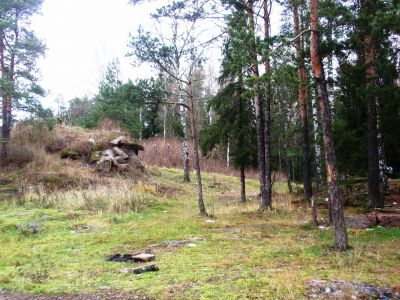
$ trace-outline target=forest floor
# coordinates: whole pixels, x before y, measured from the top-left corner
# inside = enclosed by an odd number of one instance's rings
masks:
[[[58,204],[54,201],[67,201],[64,191],[56,191],[50,202],[38,198],[33,202],[24,200],[0,201],[0,299],[197,299],[299,299],[308,297],[307,284],[313,280],[339,280],[364,283],[400,290],[400,228],[349,229],[350,250],[343,253],[332,250],[332,228],[315,228],[310,225],[310,210],[302,205],[295,205],[298,199],[287,194],[286,184],[274,184],[274,209],[266,213],[259,212],[257,195],[258,186],[255,180],[247,180],[248,203],[238,203],[239,188],[239,178],[209,173],[204,173],[204,196],[209,217],[198,216],[194,173],[190,184],[183,184],[181,170],[154,167],[149,169],[152,175],[147,181],[136,186],[143,195],[142,200],[151,199],[151,206],[142,208],[136,212],[122,212],[103,210],[104,204],[109,199],[84,197],[82,209]],[[151,249],[157,258],[149,264],[157,264],[159,271],[136,275],[126,271],[143,265],[130,262],[115,262],[105,261],[107,256],[119,253],[132,253]],[[326,211],[320,209],[320,218],[326,216]]]

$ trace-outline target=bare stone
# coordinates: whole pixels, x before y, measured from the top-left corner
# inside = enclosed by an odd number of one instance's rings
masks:
[[[102,151],[101,155],[103,156],[114,157],[114,153],[111,149],[107,149],[107,150]]]
[[[117,146],[124,140],[126,140],[126,137],[124,136],[120,136],[116,138],[109,143],[116,146]]]
[[[117,147],[113,147],[113,150],[115,154],[123,159],[128,159],[129,157],[124,151]]]
[[[155,255],[151,253],[139,253],[141,254],[133,255],[132,258],[133,260],[139,262],[147,262],[155,259]]]
[[[96,166],[96,169],[101,172],[105,172],[107,173],[111,171],[112,167],[112,160],[110,158],[106,157],[102,157],[98,162]]]
[[[346,226],[352,228],[356,228],[363,229],[371,227],[376,226],[377,222],[376,218],[370,215],[362,214],[357,214],[359,215],[354,215],[346,216],[345,219]]]

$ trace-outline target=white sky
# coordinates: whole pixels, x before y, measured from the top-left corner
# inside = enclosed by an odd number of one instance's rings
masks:
[[[119,59],[123,81],[152,76],[150,69],[143,66],[134,68],[131,64],[132,59],[124,57],[129,50],[127,46],[130,33],[136,34],[139,24],[145,25],[145,29],[151,29],[150,13],[155,11],[162,1],[150,1],[146,4],[138,6],[129,5],[127,0],[44,0],[41,15],[34,16],[32,20],[32,26],[39,38],[45,42],[47,47],[46,55],[38,62],[41,78],[40,84],[49,94],[41,101],[45,107],[57,108],[56,99],[61,98],[66,102],[75,97],[81,97],[85,95],[92,96],[97,92],[99,81],[104,73],[106,66],[115,58]],[[273,17],[273,24],[278,22],[280,13],[275,13]],[[218,67],[214,67],[214,71],[218,72]]]
[[[54,100],[61,96],[66,102],[76,96],[92,95],[96,93],[99,81],[109,62],[116,57],[120,60],[121,70],[123,79],[130,78],[134,79],[141,76],[150,76],[150,74],[143,74],[143,70],[132,68],[129,59],[124,57],[128,51],[127,45],[129,38],[129,33],[136,33],[139,24],[149,22],[149,13],[155,8],[150,5],[135,6],[127,4],[127,0],[45,0],[42,9],[42,14],[34,17],[32,21],[32,26],[38,36],[46,43],[47,49],[45,57],[38,62],[41,75],[41,84],[48,92],[48,96],[42,101],[45,106],[55,108]]]

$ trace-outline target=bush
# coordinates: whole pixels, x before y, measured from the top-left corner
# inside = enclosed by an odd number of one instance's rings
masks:
[[[38,121],[22,122],[18,123],[16,127],[12,129],[11,136],[11,142],[16,144],[27,145],[27,144],[46,145],[48,142],[53,140],[53,134],[49,130],[47,126],[44,122]]]
[[[46,152],[53,153],[59,152],[67,147],[67,144],[65,140],[60,138],[57,138],[52,140],[45,145],[45,148]]]
[[[20,168],[24,167],[26,164],[30,163],[33,159],[33,152],[21,145],[14,144],[10,144],[7,148],[7,155],[6,159],[2,163],[2,165],[7,166],[16,166]]]

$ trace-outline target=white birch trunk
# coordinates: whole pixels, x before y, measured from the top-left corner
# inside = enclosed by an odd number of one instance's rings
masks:
[[[180,117],[183,130],[183,135],[181,143],[181,151],[183,166],[184,175],[184,179],[185,183],[190,181],[190,176],[189,155],[189,148],[187,140],[188,132],[187,113],[185,107],[181,106],[180,107]],[[181,102],[184,103],[184,101],[181,97]]]
[[[321,190],[322,174],[321,161],[322,163],[321,154],[321,148],[319,144],[318,143],[318,111],[316,103],[315,97],[312,97],[312,128],[314,137],[315,147],[315,153],[316,175],[316,190],[319,191]]]

